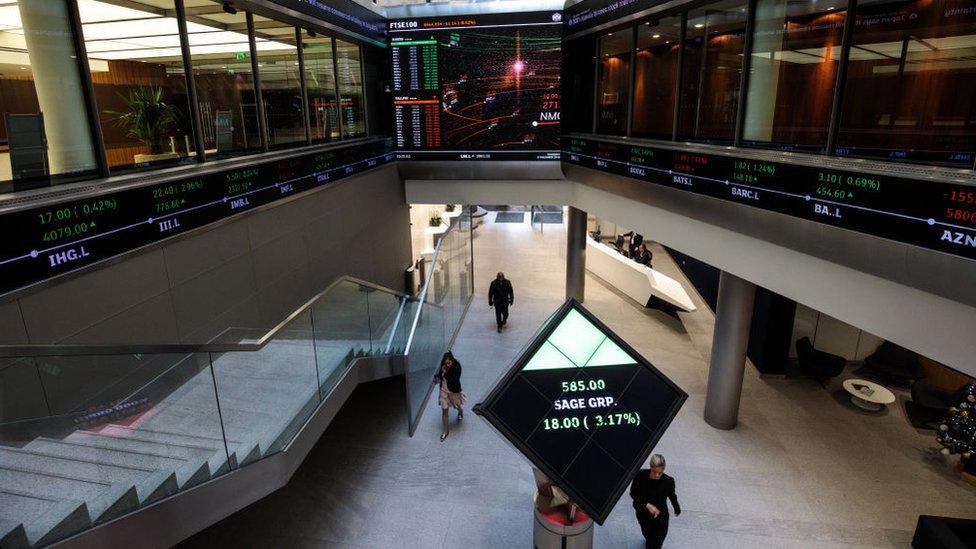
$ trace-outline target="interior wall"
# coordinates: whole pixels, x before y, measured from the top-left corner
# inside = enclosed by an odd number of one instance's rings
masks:
[[[401,291],[403,284],[403,271],[410,263],[409,211],[395,166],[388,165],[316,190],[283,203],[241,215],[224,224],[201,228],[179,238],[159,243],[9,298],[0,300],[0,344],[55,343],[196,343],[209,341],[229,327],[268,329],[340,276],[348,274]]]

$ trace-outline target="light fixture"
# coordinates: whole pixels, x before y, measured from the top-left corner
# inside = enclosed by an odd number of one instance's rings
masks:
[[[613,35],[612,31],[611,33],[608,33],[607,36],[610,37],[608,36],[613,36]]]
[[[655,34],[651,36],[653,37],[652,38],[656,39],[660,38],[661,35],[659,34]]]
[[[232,15],[236,15],[239,11],[229,2],[224,2],[222,6],[223,11],[227,13]]]
[[[693,26],[696,28],[703,28],[704,26],[704,24],[702,23],[698,23]]]

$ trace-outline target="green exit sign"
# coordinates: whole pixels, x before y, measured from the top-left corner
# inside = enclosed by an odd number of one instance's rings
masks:
[[[243,61],[247,59],[248,54],[245,52],[236,52],[235,56],[237,61]]]

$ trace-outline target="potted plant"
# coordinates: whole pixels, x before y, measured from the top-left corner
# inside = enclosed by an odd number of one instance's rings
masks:
[[[434,209],[430,214],[429,225],[432,227],[438,227],[442,225],[442,219],[440,211]]]
[[[128,112],[104,111],[113,116],[117,126],[125,130],[128,136],[143,142],[149,148],[149,154],[134,154],[134,162],[138,164],[161,160],[178,158],[178,154],[172,151],[166,151],[163,147],[164,137],[170,127],[176,123],[175,109],[163,100],[163,89],[158,87],[138,87],[129,91],[127,95],[119,95],[128,109]]]
[[[450,213],[454,212],[456,208],[456,204],[447,204],[445,207],[445,211]]]

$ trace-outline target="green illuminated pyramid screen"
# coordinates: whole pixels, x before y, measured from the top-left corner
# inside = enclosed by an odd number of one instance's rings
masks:
[[[602,524],[683,404],[686,394],[575,300],[568,300],[544,324],[528,347],[475,411],[486,419],[597,522]]]

